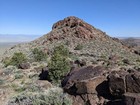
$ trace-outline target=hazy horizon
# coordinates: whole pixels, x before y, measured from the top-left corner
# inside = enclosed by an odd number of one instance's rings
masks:
[[[5,43],[9,42],[11,43],[14,42],[12,43],[17,42],[27,42],[32,41],[42,36],[40,35],[28,35],[14,34],[0,34],[0,43],[4,43],[7,42]]]
[[[44,35],[30,35],[16,34],[0,34],[0,43],[16,43],[25,42],[29,42],[34,40]],[[140,39],[140,37],[135,37],[131,36],[133,37],[115,37],[117,38],[121,38],[119,39],[126,38],[136,38]]]

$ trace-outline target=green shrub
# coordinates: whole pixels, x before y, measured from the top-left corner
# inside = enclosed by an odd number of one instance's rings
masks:
[[[83,45],[79,44],[73,49],[76,50],[82,50],[83,49]]]
[[[0,85],[3,85],[4,84],[4,80],[2,79],[0,79]]]
[[[22,86],[20,86],[16,84],[12,83],[14,84],[11,84],[12,89],[16,92],[20,93],[26,90],[26,87]]]
[[[54,82],[59,82],[59,80],[62,80],[65,75],[67,74],[65,73],[68,73],[70,69],[70,65],[68,60],[66,60],[68,59],[59,54],[54,54],[51,59],[48,65],[49,69],[49,79]]]
[[[63,45],[58,45],[60,46],[56,46],[54,49],[54,50],[53,54],[57,54],[56,53],[61,55],[67,57],[69,56],[69,52],[68,48]]]
[[[19,79],[23,78],[23,75],[21,74],[15,74],[15,79]]]
[[[69,50],[62,45],[55,47],[54,50],[53,54],[48,65],[49,69],[49,79],[54,82],[58,83],[60,79],[61,81],[65,75],[69,72],[70,68],[70,64],[68,60],[69,52]]]
[[[32,50],[33,56],[36,62],[37,61],[46,61],[47,59],[47,54],[43,52],[44,51],[37,49],[39,48],[36,48]]]
[[[17,66],[22,63],[26,61],[27,61],[27,59],[25,55],[23,53],[19,52],[20,53],[14,53],[13,57],[10,59],[6,58],[8,59],[5,59],[3,63],[4,63],[6,67],[10,65]]]

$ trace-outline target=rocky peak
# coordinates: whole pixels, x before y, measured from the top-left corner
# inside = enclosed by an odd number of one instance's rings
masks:
[[[64,19],[57,22],[52,26],[52,31],[50,36],[48,36],[48,40],[56,40],[63,39],[69,36],[71,37],[83,39],[92,39],[100,37],[104,37],[105,35],[105,33],[95,28],[91,25],[76,17],[72,16],[65,18]]]
[[[52,29],[58,29],[66,27],[73,28],[74,27],[81,26],[86,27],[87,25],[90,29],[91,28],[93,27],[91,26],[90,25],[86,23],[82,20],[74,16],[69,16],[71,17],[64,18],[64,20],[61,20],[57,22],[53,25]]]

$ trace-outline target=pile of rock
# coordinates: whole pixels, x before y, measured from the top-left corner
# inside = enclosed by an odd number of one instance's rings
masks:
[[[77,68],[73,69],[65,78],[62,82],[62,85],[65,91],[65,92],[69,93],[73,100],[73,105],[117,105],[140,105],[140,73],[134,70],[122,71],[113,71],[110,73],[104,68],[100,66],[95,67],[91,66],[83,66],[85,67]]]
[[[106,85],[107,81],[106,78],[103,74],[105,70],[103,70],[105,69],[99,66],[95,67],[91,66],[86,66],[78,69],[73,69],[68,75],[62,82],[62,87],[63,85],[64,90],[70,94],[74,101],[73,105],[84,105],[85,103],[91,105],[95,105],[100,102],[99,101],[99,100],[97,96],[99,94],[103,96],[107,93],[107,91],[103,91],[103,90],[107,90],[107,85],[106,87],[107,83]],[[101,100],[100,101],[101,103]]]
[[[140,105],[140,93],[139,95],[140,91],[140,73],[136,71],[130,70],[129,72],[121,71],[115,72],[115,71],[109,74],[108,78],[109,86],[110,93],[116,98],[119,98],[123,100],[121,101],[123,101],[125,105]]]

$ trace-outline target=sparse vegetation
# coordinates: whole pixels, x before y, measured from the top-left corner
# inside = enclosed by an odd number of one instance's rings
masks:
[[[2,79],[0,79],[0,85],[3,85],[4,84],[4,80]]]
[[[83,49],[83,45],[79,44],[73,49],[76,50],[82,50]]]
[[[16,92],[20,93],[26,90],[26,87],[22,86],[19,86],[18,84],[12,83],[14,84],[11,84],[12,89]]]
[[[34,93],[28,92],[25,93],[25,92],[18,95],[14,97],[9,101],[8,105],[14,104],[18,104],[23,105],[26,103],[26,105],[30,105],[28,104],[33,105],[72,105],[72,100],[70,98],[69,99],[67,95],[63,93],[63,91],[58,88],[51,88],[53,89],[48,89],[47,92],[38,92]]]
[[[3,64],[4,63],[6,67],[10,65],[17,66],[22,63],[26,61],[27,61],[26,55],[22,54],[24,53],[18,52],[20,53],[14,53],[13,57],[10,59],[9,59],[4,60]]]
[[[15,79],[19,79],[23,78],[23,75],[21,74],[15,74]]]
[[[68,48],[63,45],[58,45],[60,46],[56,46],[54,49],[53,55],[57,54],[67,57],[69,56],[69,52]]]
[[[33,56],[35,61],[46,61],[47,59],[47,54],[45,53],[41,50],[37,48],[35,48],[32,50]]]

